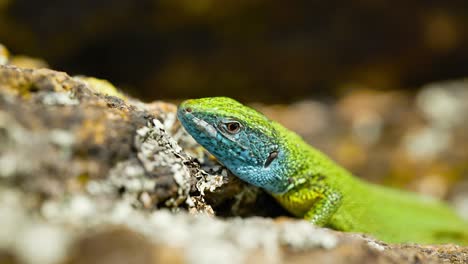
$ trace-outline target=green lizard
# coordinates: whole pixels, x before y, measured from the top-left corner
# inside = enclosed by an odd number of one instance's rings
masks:
[[[329,227],[337,230],[369,234],[384,241],[392,243],[408,242],[421,243],[449,243],[468,244],[468,224],[443,202],[403,191],[376,185],[362,181],[335,163],[325,155],[304,142],[299,136],[254,110],[232,99],[222,97],[187,100],[180,105],[178,111],[178,118],[188,133],[237,176],[248,183],[265,189],[285,208],[296,216],[305,218],[315,225]]]

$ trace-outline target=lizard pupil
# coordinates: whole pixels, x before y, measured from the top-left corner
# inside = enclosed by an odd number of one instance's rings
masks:
[[[229,124],[228,122],[226,126],[228,131],[228,132],[233,133],[233,134],[239,132],[240,128],[240,124],[237,122],[229,122]]]

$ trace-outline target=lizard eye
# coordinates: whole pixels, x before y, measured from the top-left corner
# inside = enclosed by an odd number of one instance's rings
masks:
[[[232,121],[225,124],[226,131],[231,134],[235,134],[239,132],[241,129],[241,124],[239,122],[235,121]]]

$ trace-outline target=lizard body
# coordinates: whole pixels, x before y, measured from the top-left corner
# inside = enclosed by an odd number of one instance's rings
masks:
[[[468,224],[463,220],[448,206],[440,201],[411,193],[376,185],[362,181],[302,140],[299,136],[254,110],[232,99],[223,97],[215,97],[183,101],[178,110],[178,117],[184,127],[193,138],[205,148],[238,177],[251,184],[265,189],[286,209],[296,216],[305,218],[315,225],[328,227],[342,231],[366,233],[387,242],[444,243],[468,244]]]

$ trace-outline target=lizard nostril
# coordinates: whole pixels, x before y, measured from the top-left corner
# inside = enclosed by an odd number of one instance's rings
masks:
[[[188,107],[186,109],[185,107],[185,112],[190,113],[192,112],[192,108]]]

